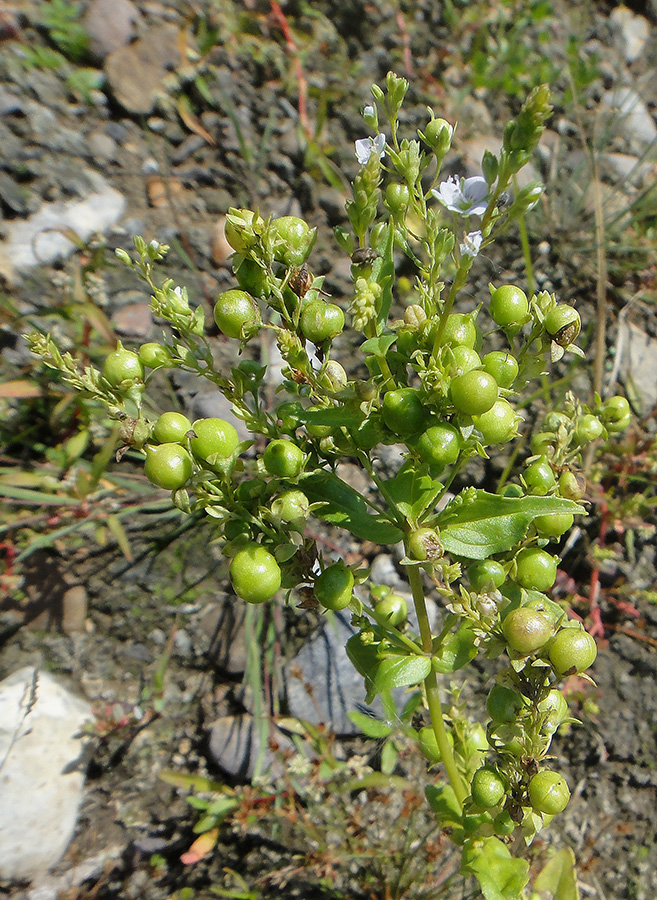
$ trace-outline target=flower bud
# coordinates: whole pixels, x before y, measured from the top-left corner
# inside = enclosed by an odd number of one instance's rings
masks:
[[[230,207],[226,216],[224,231],[228,244],[237,252],[247,255],[249,250],[253,248],[259,239],[264,223],[263,219],[253,211],[248,209],[238,209]]]
[[[422,307],[416,304],[412,304],[405,310],[404,317],[404,323],[413,331],[418,331],[427,319],[426,313]]]

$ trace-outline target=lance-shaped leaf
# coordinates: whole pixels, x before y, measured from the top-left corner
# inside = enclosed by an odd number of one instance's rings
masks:
[[[345,528],[357,537],[383,545],[398,543],[402,538],[402,531],[395,525],[381,516],[370,514],[366,503],[362,496],[332,472],[320,471],[310,474],[300,479],[298,484],[312,503],[323,502],[323,506],[315,511],[316,516],[332,524]]]
[[[584,514],[585,510],[573,501],[556,497],[527,496],[518,498],[505,497],[469,487],[455,498],[436,519],[443,547],[452,554],[470,559],[484,559],[492,554],[510,551],[525,535],[528,528],[534,517],[555,514]]]

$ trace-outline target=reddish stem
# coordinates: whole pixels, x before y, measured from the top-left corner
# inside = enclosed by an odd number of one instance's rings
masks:
[[[309,124],[307,112],[307,84],[295,42],[286,18],[277,0],[269,0],[272,12],[284,36],[288,50],[292,56],[296,76],[298,84],[298,97],[299,117],[305,134],[308,139],[312,139],[312,132]]]

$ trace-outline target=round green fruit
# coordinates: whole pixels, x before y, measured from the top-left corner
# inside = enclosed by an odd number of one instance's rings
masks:
[[[450,386],[451,400],[457,410],[462,413],[469,416],[481,415],[491,409],[498,397],[498,386],[493,376],[482,370],[472,370],[452,379]]]
[[[470,583],[475,591],[481,592],[494,590],[501,587],[506,578],[505,570],[501,563],[492,559],[485,559],[471,564],[468,568],[467,572]]]
[[[552,587],[556,578],[557,566],[557,559],[545,551],[537,548],[523,548],[516,557],[517,569],[515,580],[523,587],[530,590],[545,591]]]
[[[536,517],[533,521],[538,534],[540,537],[552,540],[558,539],[572,527],[574,520],[573,515],[565,514],[550,514]]]
[[[549,654],[550,661],[555,671],[559,675],[581,673],[590,667],[596,659],[597,653],[597,647],[594,639],[588,632],[579,628],[565,627],[559,631],[550,647]]]
[[[517,418],[514,408],[505,399],[497,399],[489,410],[481,415],[473,416],[473,423],[475,427],[481,434],[485,445],[505,443],[516,437],[517,431],[516,422]]]
[[[328,303],[319,299],[307,301],[303,308],[300,320],[301,331],[306,339],[317,345],[321,344],[338,336],[343,330],[345,321],[343,312],[337,305]]]
[[[254,246],[257,240],[256,233],[260,231],[264,223],[261,217],[251,210],[230,208],[224,224],[224,233],[227,241],[233,250],[244,255]]]
[[[603,403],[602,416],[603,420],[607,423],[617,423],[629,416],[631,412],[629,403],[626,398],[620,395],[614,395]]]
[[[580,417],[577,421],[575,427],[575,440],[579,446],[583,446],[596,440],[602,436],[604,431],[604,427],[598,417],[592,414],[587,414]]]
[[[312,229],[303,219],[293,216],[285,216],[273,220],[270,227],[274,237],[274,258],[288,267],[300,267],[308,258],[316,239],[316,229]]]
[[[410,192],[409,188],[406,184],[396,183],[392,182],[387,185],[385,193],[385,203],[394,216],[403,216],[408,208],[410,200]]]
[[[192,428],[191,422],[187,417],[180,413],[174,412],[164,412],[157,420],[153,429],[152,436],[158,443],[182,443],[186,435]]]
[[[258,332],[261,325],[261,316],[255,300],[243,290],[233,289],[220,294],[214,306],[214,319],[220,331],[229,338],[236,338],[242,340],[247,340]]]
[[[453,364],[453,372],[454,376],[461,375],[476,369],[480,369],[482,365],[479,355],[475,350],[465,346],[458,345],[452,348]]]
[[[443,334],[443,343],[451,343],[454,347],[463,346],[473,350],[478,339],[477,327],[472,316],[465,314],[453,313],[448,316]]]
[[[239,443],[239,437],[235,428],[229,423],[222,419],[214,417],[196,419],[192,424],[192,429],[195,435],[189,442],[193,453],[200,461],[208,462],[211,466],[217,460],[229,459],[235,451]]]
[[[309,501],[306,495],[300,490],[290,490],[281,494],[272,504],[272,513],[279,519],[284,522],[293,523],[302,523],[308,518],[309,506]]]
[[[550,770],[543,770],[534,775],[529,784],[529,799],[534,810],[547,815],[555,815],[565,810],[570,798],[570,792],[564,777]]]
[[[120,347],[107,356],[104,363],[103,374],[107,381],[114,387],[119,387],[124,384],[128,385],[143,381],[144,368],[138,354]]]
[[[504,388],[510,388],[518,374],[519,368],[517,360],[510,352],[498,351],[491,351],[485,355],[482,362],[484,370],[494,377],[499,387]]]
[[[498,805],[506,795],[506,788],[504,783],[497,772],[491,767],[483,766],[474,773],[471,784],[471,793],[473,802],[478,806],[485,809],[489,809]]]
[[[546,315],[544,321],[544,326],[546,331],[556,343],[563,347],[567,346],[575,340],[579,333],[581,328],[581,319],[578,312],[574,308],[567,305],[557,305],[550,310]]]
[[[168,350],[163,346],[156,342],[149,342],[140,346],[138,353],[139,358],[143,365],[151,369],[155,369],[169,366],[171,362],[171,357]]]
[[[283,478],[295,478],[301,473],[305,460],[305,456],[299,447],[291,441],[283,439],[275,439],[268,444],[263,454],[263,461],[268,474]]]
[[[408,544],[408,551],[410,558],[420,561],[432,560],[440,556],[442,549],[438,532],[434,529],[426,527],[416,529],[410,536]]]
[[[491,317],[496,324],[504,328],[522,324],[526,321],[529,310],[529,306],[526,294],[518,287],[511,285],[504,285],[491,292],[490,313]]]
[[[451,424],[442,424],[432,426],[422,433],[414,445],[422,461],[432,466],[442,469],[456,462],[459,456],[461,443],[458,431]]]
[[[335,611],[339,611],[346,608],[351,600],[354,584],[353,572],[340,561],[327,568],[317,577],[314,587],[314,594],[319,603],[326,608]]]
[[[547,458],[543,456],[529,465],[525,470],[523,474],[523,479],[529,492],[534,495],[543,496],[549,493],[556,484],[556,480],[553,469]]]
[[[523,655],[527,655],[543,647],[552,635],[553,627],[549,618],[536,611],[523,607],[519,607],[508,613],[502,625],[502,630],[509,646],[515,651]]]
[[[400,595],[391,592],[376,603],[374,611],[377,620],[379,624],[397,627],[403,623],[406,619],[408,614],[408,607],[405,598]]]
[[[144,468],[145,475],[152,483],[164,489],[172,491],[182,488],[192,475],[193,469],[193,464],[188,452],[177,443],[164,443],[157,446],[147,446]]]
[[[236,594],[249,603],[258,604],[266,602],[274,597],[281,585],[281,570],[274,556],[258,543],[253,542],[240,549],[232,560],[230,567],[230,575],[232,584]]]
[[[420,392],[413,388],[403,388],[386,392],[383,397],[382,414],[385,425],[395,434],[403,436],[414,434],[420,431],[426,420],[426,414]]]

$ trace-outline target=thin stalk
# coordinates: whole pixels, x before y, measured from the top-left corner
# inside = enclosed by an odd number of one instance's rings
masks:
[[[442,710],[436,674],[433,667],[424,681],[427,703],[435,736],[444,766],[458,802],[462,807],[468,793],[457,767],[453,751],[449,741]],[[419,625],[423,649],[428,653],[432,652],[433,641],[419,567],[409,567],[409,581]]]
[[[528,295],[531,296],[534,292],[535,286],[529,241],[524,216],[521,215],[518,220],[518,224],[525,267],[527,283]]]

